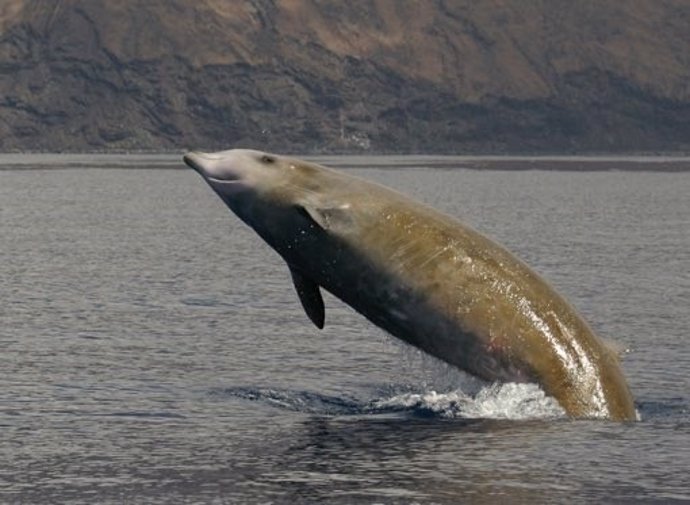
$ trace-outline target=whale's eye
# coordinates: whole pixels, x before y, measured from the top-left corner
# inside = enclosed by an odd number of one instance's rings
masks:
[[[264,155],[261,157],[261,161],[266,164],[271,164],[275,163],[276,160],[275,157],[268,155]]]

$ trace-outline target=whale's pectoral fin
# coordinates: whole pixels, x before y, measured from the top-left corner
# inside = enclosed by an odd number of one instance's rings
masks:
[[[334,231],[345,232],[354,225],[349,205],[345,205],[338,207],[330,207],[324,208],[311,205],[302,205],[301,207],[304,211],[315,224],[326,231]]]
[[[294,285],[302,305],[311,321],[320,329],[324,328],[325,316],[325,312],[323,299],[318,285],[311,279],[307,277],[298,270],[290,266],[290,270]]]

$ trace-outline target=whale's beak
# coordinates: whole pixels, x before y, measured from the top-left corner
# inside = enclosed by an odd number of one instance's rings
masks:
[[[183,157],[183,162],[196,171],[212,188],[218,192],[227,193],[234,193],[241,190],[246,189],[246,185],[241,181],[242,177],[231,161],[235,158],[225,153],[207,153],[196,151],[187,152]]]
[[[200,155],[194,152],[189,152],[183,156],[183,160],[189,167],[193,169],[201,175],[205,176],[202,166],[200,162]]]

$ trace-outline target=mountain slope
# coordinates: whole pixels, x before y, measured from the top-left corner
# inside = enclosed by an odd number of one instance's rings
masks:
[[[195,145],[209,149],[240,145],[294,152],[356,150],[415,152],[508,151],[512,152],[690,150],[690,7],[686,0],[523,1],[365,0],[343,3],[315,0],[190,1],[180,0],[6,0],[0,10],[0,150],[178,149]]]

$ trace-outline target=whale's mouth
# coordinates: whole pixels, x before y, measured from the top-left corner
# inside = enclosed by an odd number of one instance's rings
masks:
[[[219,178],[207,176],[203,176],[210,182],[222,184],[238,184],[242,182],[239,178]]]

